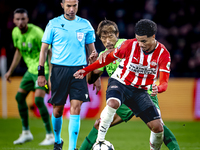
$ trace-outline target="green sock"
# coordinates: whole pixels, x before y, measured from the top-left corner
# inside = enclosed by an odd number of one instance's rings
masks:
[[[18,92],[16,95],[16,97],[15,97],[18,104],[18,108],[19,114],[21,118],[22,124],[22,130],[29,130],[28,114],[28,109],[26,101],[26,97],[27,95],[26,93],[22,93]]]
[[[84,140],[79,150],[91,150],[92,147],[96,141],[97,137],[98,131],[95,127],[93,127],[89,134]]]
[[[35,97],[35,103],[37,106],[40,112],[41,117],[45,125],[46,132],[48,133],[52,133],[51,127],[49,114],[47,109],[44,103],[44,98],[40,97]]]
[[[164,130],[164,140],[163,140],[165,145],[170,149],[168,150],[180,150],[180,148],[176,139],[174,135],[170,130],[171,129],[168,129],[165,125],[163,126]]]

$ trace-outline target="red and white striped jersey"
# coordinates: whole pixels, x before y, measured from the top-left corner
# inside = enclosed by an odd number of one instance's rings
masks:
[[[169,52],[168,51],[163,44],[157,42],[157,45],[155,49],[152,53],[146,54],[144,53],[140,47],[138,41],[137,43],[137,39],[130,39],[132,40],[127,40],[122,43],[120,47],[116,48],[114,54],[113,52],[114,57],[122,59],[119,66],[111,77],[116,79],[122,83],[126,85],[131,85],[135,87],[145,89],[147,90],[150,86],[151,84],[155,83],[158,77],[158,75],[159,71],[163,71],[169,73],[170,73],[170,61],[171,61]]]

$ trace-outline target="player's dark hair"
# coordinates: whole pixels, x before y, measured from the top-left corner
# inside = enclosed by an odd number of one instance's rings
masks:
[[[97,31],[98,32],[96,32],[99,37],[101,37],[101,35],[103,32],[106,33],[112,32],[113,33],[116,35],[118,32],[119,34],[119,30],[115,22],[105,19],[106,20],[101,21],[98,26]],[[102,30],[104,26],[112,26],[115,28],[111,31],[108,31]]]
[[[28,11],[26,9],[22,8],[17,8],[14,12],[14,14],[19,13],[26,13],[28,17]]]
[[[148,19],[142,19],[136,23],[135,28],[135,34],[139,36],[142,36],[147,35],[147,37],[150,37],[154,35],[154,33],[155,35],[157,31],[157,27],[156,23]]]

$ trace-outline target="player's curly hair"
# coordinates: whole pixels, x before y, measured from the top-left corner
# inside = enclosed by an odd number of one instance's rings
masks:
[[[105,19],[106,20],[101,21],[98,26],[97,31],[98,32],[96,32],[99,37],[101,37],[101,35],[103,32],[106,33],[110,33],[111,32],[115,34],[115,35],[120,32],[119,31],[118,27],[115,22]],[[115,27],[113,28],[109,28],[109,30],[103,30],[103,29],[105,26],[110,27]]]
[[[147,35],[147,37],[150,37],[154,35],[154,33],[155,35],[157,31],[157,27],[156,23],[148,19],[142,19],[136,23],[135,28],[135,34],[139,36],[142,36]]]

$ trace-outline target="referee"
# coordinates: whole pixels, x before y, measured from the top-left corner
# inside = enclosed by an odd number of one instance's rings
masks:
[[[95,39],[95,34],[94,30],[89,21],[78,16],[76,14],[78,10],[78,0],[62,0],[61,6],[64,10],[64,14],[49,21],[48,25],[46,27],[42,40],[42,45],[40,55],[38,70],[38,86],[44,86],[47,82],[44,75],[44,63],[46,59],[46,54],[48,50],[49,45],[52,45],[52,55],[51,62],[52,66],[51,81],[51,98],[48,102],[52,104],[53,106],[52,122],[55,138],[54,150],[61,150],[63,145],[63,140],[61,139],[62,117],[64,107],[68,94],[70,97],[70,117],[68,129],[69,133],[69,145],[68,150],[75,150],[79,131],[80,127],[80,112],[82,103],[85,102],[90,101],[87,87],[86,78],[82,79],[83,80],[73,78],[73,74],[80,69],[85,65],[87,65],[86,55],[86,51],[85,46],[88,47],[90,54],[93,51],[97,52],[94,45]]]

